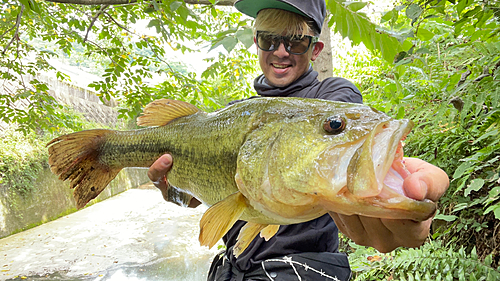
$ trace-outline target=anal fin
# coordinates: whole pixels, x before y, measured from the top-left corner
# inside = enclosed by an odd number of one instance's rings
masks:
[[[199,240],[201,245],[207,246],[210,248],[214,246],[234,224],[236,222],[247,207],[246,199],[240,192],[236,192],[223,200],[212,206],[205,212],[200,222],[200,231]]]
[[[241,229],[239,234],[237,238],[237,242],[233,248],[233,254],[237,257],[245,250],[261,230],[265,229],[268,225],[266,224],[261,224],[249,222],[247,222]]]
[[[279,229],[280,225],[269,225],[262,229],[260,233],[260,237],[265,239],[265,241],[269,241],[277,232]]]

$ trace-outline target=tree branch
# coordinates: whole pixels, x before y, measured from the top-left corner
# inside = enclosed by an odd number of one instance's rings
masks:
[[[137,3],[138,0],[44,0],[50,2],[66,4],[91,5],[119,5]],[[209,0],[205,0],[183,0],[187,4],[213,5]],[[215,5],[222,6],[233,6],[236,0],[221,0],[217,2],[216,1]]]
[[[87,30],[87,32],[83,41],[84,42],[86,42],[88,37],[89,33],[91,30],[97,19],[109,6],[110,5],[104,5],[98,10],[95,15],[92,19]]]
[[[104,11],[104,15],[105,15],[112,21],[120,28],[128,32],[129,33],[136,35],[137,35],[137,34],[131,31],[124,26],[117,22],[109,13],[105,12]]]
[[[21,4],[21,10],[18,15],[16,20],[15,27],[15,32],[12,38],[9,42],[5,47],[2,53],[2,55],[4,55],[9,47],[15,39],[19,40],[19,35],[18,37],[19,29],[19,28],[23,12],[25,8],[24,5]]]

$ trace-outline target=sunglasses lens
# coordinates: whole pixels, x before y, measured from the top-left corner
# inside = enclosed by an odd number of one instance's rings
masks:
[[[302,37],[291,37],[287,43],[289,52],[293,54],[301,54],[305,53],[308,49],[310,44],[311,38],[306,36]]]
[[[257,44],[259,48],[265,51],[273,51],[279,48],[279,46],[283,41],[286,51],[290,53],[299,55],[305,53],[308,49],[311,44],[312,36],[291,36],[293,37],[285,36],[287,37],[278,36],[262,32],[257,32]]]
[[[279,39],[274,36],[267,34],[258,33],[257,36],[257,44],[259,48],[265,51],[271,51],[278,47],[277,45],[276,47],[276,41],[279,45]]]

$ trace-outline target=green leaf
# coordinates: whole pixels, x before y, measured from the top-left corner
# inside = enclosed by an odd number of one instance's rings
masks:
[[[492,211],[494,212],[495,218],[500,220],[500,203],[499,203],[495,205],[493,205],[489,207],[485,210],[484,214],[487,214]]]
[[[467,18],[471,17],[480,12],[481,12],[482,9],[481,6],[477,5],[479,6],[477,6],[473,9],[466,12],[463,16],[463,18]]]
[[[242,30],[238,30],[236,33],[236,38],[244,44],[246,48],[250,48],[254,43],[254,39],[253,30],[250,28],[249,28]]]
[[[481,136],[472,143],[473,145],[476,144],[484,139],[486,139],[491,136],[495,136],[495,137],[499,135],[499,133],[497,129],[494,129],[482,134]]]
[[[416,54],[431,54],[430,50],[428,48],[424,47],[421,48],[416,50],[415,53]]]
[[[411,19],[414,20],[416,19],[422,14],[423,10],[418,4],[410,4],[406,9],[406,16]]]
[[[398,110],[398,112],[396,118],[397,119],[402,119],[405,115],[405,110],[404,106],[400,106]]]
[[[395,13],[398,13],[394,10],[396,9],[392,9],[392,10],[385,12],[381,18],[381,23],[382,23],[392,20],[392,17],[393,19]]]
[[[30,10],[30,6],[29,1],[31,0],[19,0],[20,3],[21,1],[21,3],[25,8],[26,9],[29,11]]]
[[[484,183],[484,179],[480,179],[480,178],[478,179],[474,179],[466,189],[464,192],[464,196],[468,196],[472,191],[477,191],[481,189],[483,187]]]
[[[458,217],[454,215],[447,215],[441,214],[437,214],[434,218],[434,220],[445,220],[443,221],[451,222],[457,219]]]
[[[470,170],[473,164],[470,162],[464,162],[456,169],[453,175],[453,179],[456,179],[462,176],[466,171]]]
[[[398,52],[403,50],[401,43],[396,38],[389,36],[387,33],[378,31],[376,25],[372,23],[366,18],[346,8],[341,2],[341,0],[330,0],[327,4],[330,11],[335,16],[330,19],[329,26],[335,25],[335,31],[340,33],[344,38],[349,37],[354,44],[358,44],[363,43],[368,49],[373,51],[377,50],[381,52],[384,59],[389,62],[393,62],[394,58]]]
[[[347,1],[343,3],[346,7],[348,7],[351,11],[356,12],[360,10],[365,7],[368,3],[367,2],[351,1]]]
[[[180,6],[177,10],[176,12],[178,13],[185,23],[185,21],[186,21],[189,14],[190,10],[184,6]]]
[[[32,10],[36,13],[40,13],[40,11],[39,6],[37,2],[33,0],[29,0],[29,5],[31,9]]]
[[[499,196],[500,194],[500,186],[497,186],[495,187],[489,191],[489,196],[493,198]]]
[[[456,6],[456,10],[459,17],[460,15],[467,5],[469,1],[467,0],[460,0],[458,4]]]
[[[183,2],[177,1],[175,1],[170,4],[170,8],[172,12],[176,11],[181,5],[182,7]]]
[[[423,28],[419,28],[417,34],[416,34],[419,39],[423,41],[427,41],[433,38],[435,34]]]
[[[455,204],[453,211],[451,212],[457,212],[461,210],[466,209],[468,207],[468,203],[460,203],[456,205]]]
[[[222,46],[223,45],[227,52],[231,52],[234,48],[238,42],[238,41],[235,37],[231,36],[227,36],[229,37],[225,37],[221,42]]]
[[[159,28],[160,24],[160,21],[157,19],[153,19],[148,23],[147,27],[154,27]]]
[[[412,61],[413,60],[409,57],[405,57],[407,58],[404,58],[400,60],[396,63],[394,64],[394,68],[395,67],[411,63]]]

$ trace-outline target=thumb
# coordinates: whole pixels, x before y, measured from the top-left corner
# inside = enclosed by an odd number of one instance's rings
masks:
[[[152,164],[148,171],[148,176],[152,181],[156,181],[160,178],[165,176],[171,168],[172,164],[172,159],[171,155],[167,154],[164,154]]]

